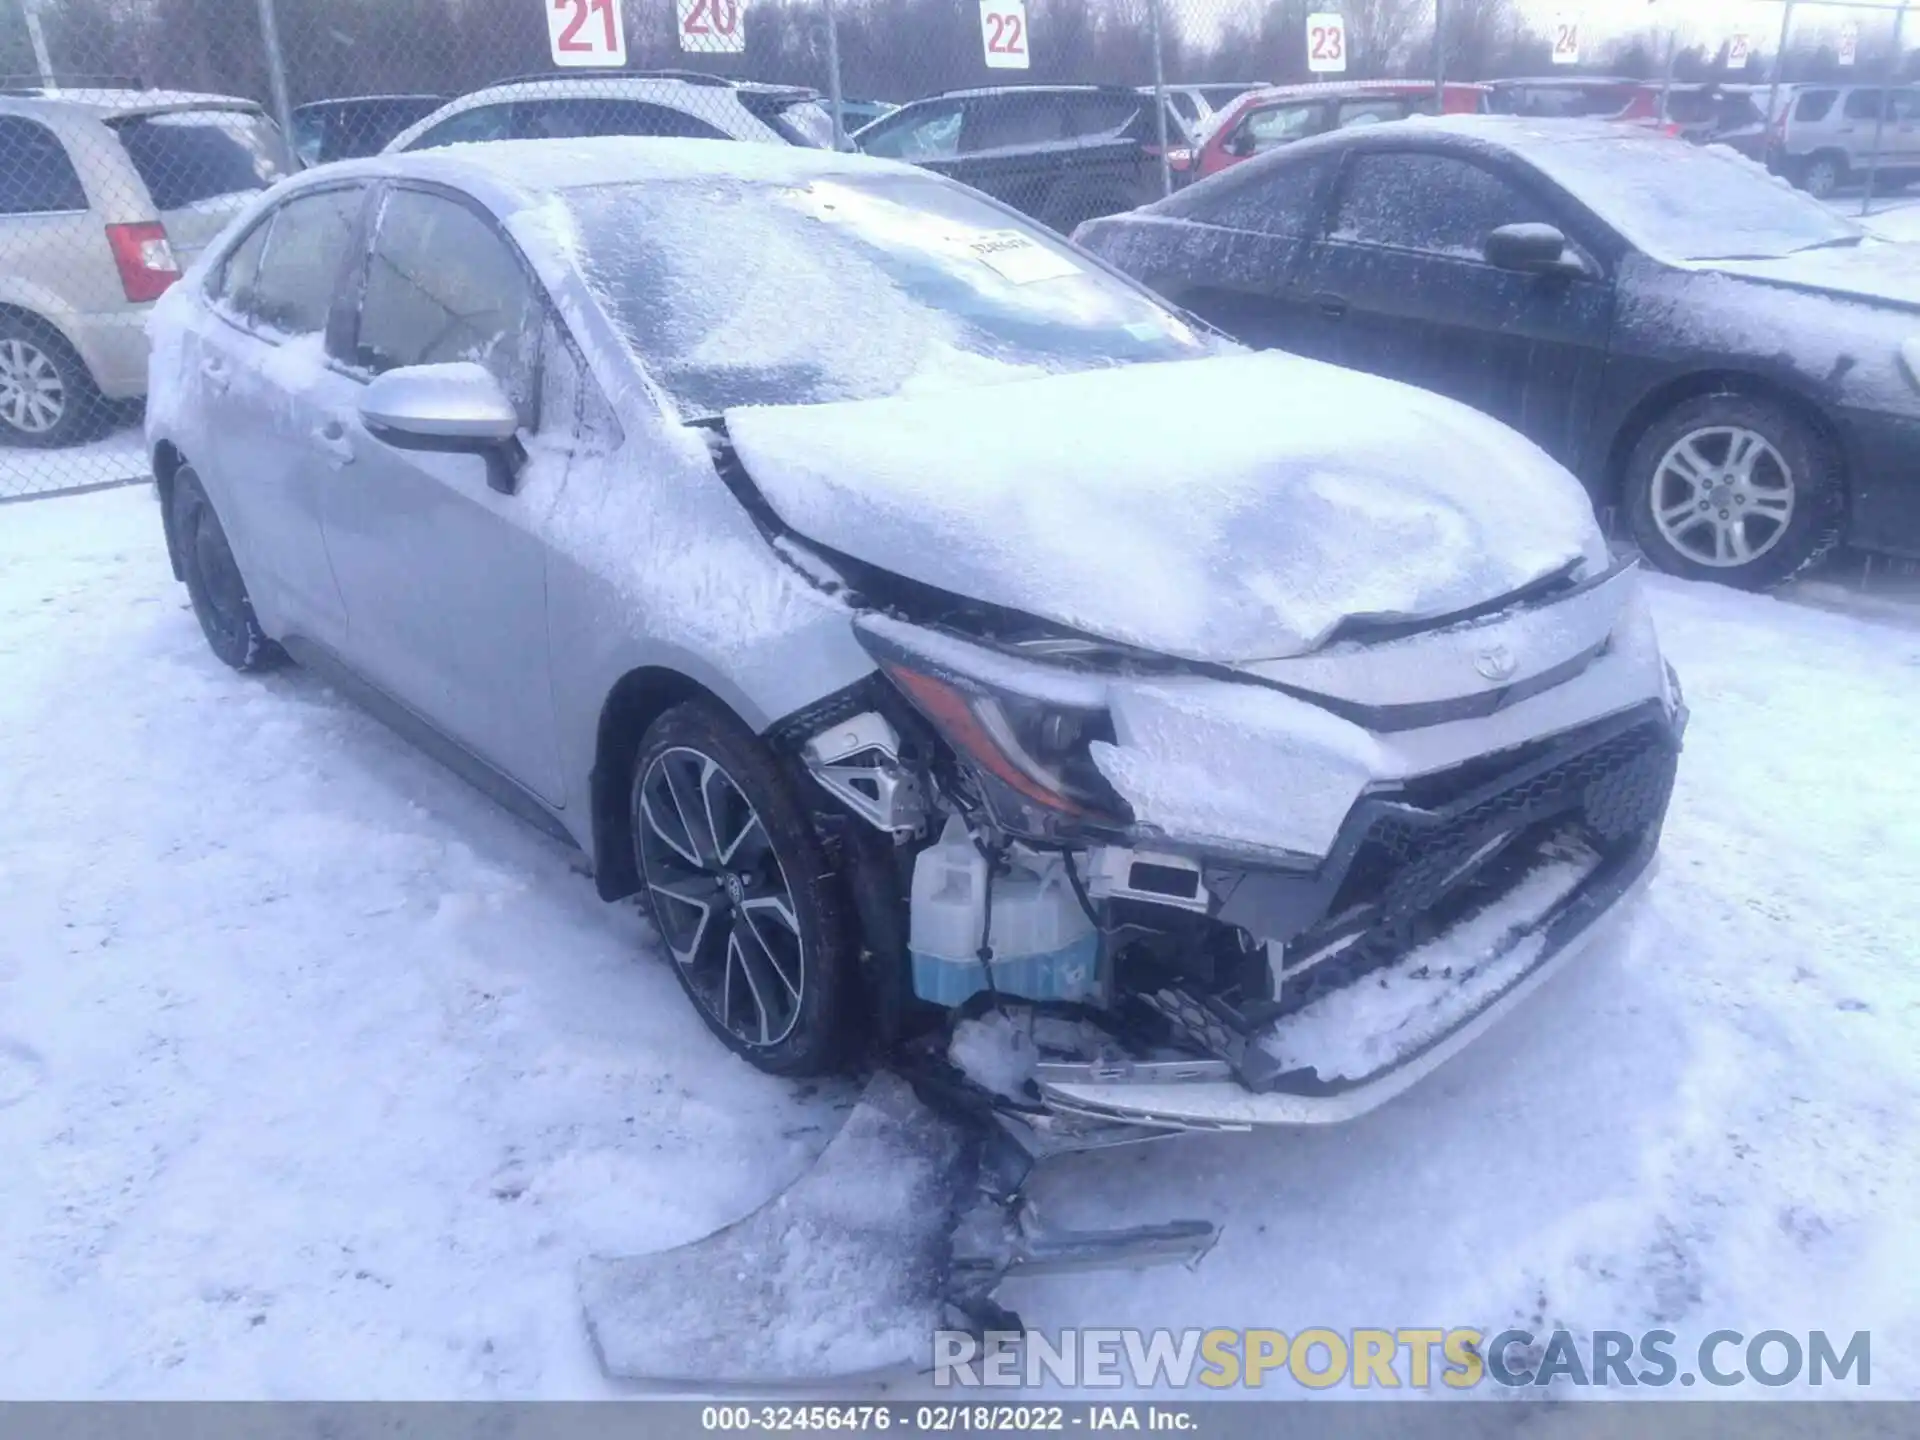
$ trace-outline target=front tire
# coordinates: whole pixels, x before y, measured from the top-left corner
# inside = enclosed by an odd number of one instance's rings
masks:
[[[717,704],[694,700],[665,712],[646,732],[633,770],[631,820],[638,869],[653,917],[677,978],[706,1024],[727,1046],[767,1073],[790,1077],[829,1073],[847,1056],[853,1023],[857,955],[836,877],[787,776],[762,742]]]
[[[209,645],[216,657],[237,671],[248,672],[267,669],[285,661],[284,652],[261,630],[249,595],[220,522],[192,467],[182,466],[173,477],[171,495],[172,537],[192,606]]]
[[[1819,559],[1837,541],[1842,500],[1839,457],[1831,441],[1794,413],[1770,402],[1739,394],[1713,394],[1682,403],[1649,428],[1632,451],[1625,476],[1626,498],[1634,535],[1650,562],[1671,574],[1759,591],[1777,587]]]

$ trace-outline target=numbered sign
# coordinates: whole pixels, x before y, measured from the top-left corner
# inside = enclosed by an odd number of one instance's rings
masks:
[[[682,50],[693,53],[739,53],[745,51],[744,0],[676,0],[679,45]]]
[[[621,0],[546,0],[551,55],[554,65],[562,67],[621,67],[627,63]]]
[[[1730,39],[1728,45],[1728,66],[1735,69],[1744,68],[1750,63],[1751,50],[1749,38],[1743,34],[1735,34]]]
[[[1552,42],[1551,59],[1554,64],[1570,65],[1579,63],[1580,47],[1580,22],[1577,16],[1561,15],[1554,18],[1552,29]]]
[[[1849,22],[1842,26],[1837,42],[1837,57],[1839,65],[1851,68],[1856,63],[1858,43],[1858,26]]]
[[[980,9],[985,64],[990,68],[1030,68],[1029,40],[1025,0],[981,0]]]
[[[1344,73],[1347,67],[1347,48],[1344,18],[1338,13],[1314,13],[1307,16],[1307,42],[1308,70],[1313,73]]]

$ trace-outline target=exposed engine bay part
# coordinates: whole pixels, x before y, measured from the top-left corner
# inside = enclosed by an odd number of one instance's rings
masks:
[[[893,725],[877,711],[866,711],[825,729],[805,742],[800,753],[807,769],[819,783],[860,818],[880,830],[904,839],[921,833],[927,819],[927,801],[917,776],[901,763],[901,738]]]
[[[1199,1262],[1218,1238],[1214,1227],[1198,1220],[1112,1231],[1057,1231],[1046,1226],[1024,1191],[1040,1155],[1152,1138],[1158,1132],[1125,1125],[1069,1122],[1031,1145],[1022,1127],[1002,1125],[988,1108],[942,1097],[935,1085],[931,1105],[901,1076],[883,1071],[874,1077],[838,1134],[799,1182],[739,1222],[696,1242],[652,1255],[587,1259],[579,1269],[579,1286],[590,1334],[604,1370],[616,1379],[712,1385],[823,1380],[930,1363],[932,1332],[939,1328],[1019,1330],[1019,1319],[999,1307],[993,1294],[1005,1279],[1074,1270]]]

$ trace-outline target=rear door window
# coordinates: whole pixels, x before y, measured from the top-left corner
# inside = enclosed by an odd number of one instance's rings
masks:
[[[23,117],[0,115],[0,215],[27,215],[88,210],[89,206],[85,191],[61,142],[47,127]]]
[[[1028,95],[1008,94],[969,101],[961,137],[961,150],[967,153],[1050,144],[1066,138],[1065,119],[1060,97],[1053,94]]]
[[[1067,97],[1067,133],[1070,138],[1108,134],[1123,129],[1144,115],[1146,131],[1152,132],[1154,124],[1151,101],[1126,95],[1086,94]],[[1170,137],[1178,138],[1182,133],[1176,111],[1170,118]]]
[[[1337,161],[1318,155],[1301,163],[1291,160],[1277,163],[1256,177],[1239,169],[1204,193],[1198,201],[1189,200],[1179,211],[1184,217],[1205,224],[1284,237],[1310,237],[1316,230],[1326,184]]]
[[[227,264],[238,282],[228,302],[245,317],[285,336],[300,336],[323,333],[350,253],[366,191],[362,185],[300,195],[278,207],[271,218],[250,279],[238,274],[245,242]]]
[[[1345,128],[1402,119],[1409,113],[1409,102],[1402,97],[1342,101],[1338,106],[1335,119],[1335,128]]]
[[[199,110],[130,117],[111,123],[158,211],[178,210],[219,196],[265,189],[290,171],[286,149],[277,127],[262,114],[236,110]]]
[[[727,132],[682,110],[637,100],[590,97],[569,97],[518,101],[514,106],[514,134],[516,138],[545,139],[602,136],[657,136],[683,138],[728,139]]]
[[[513,138],[513,112],[515,107],[509,102],[477,106],[455,114],[431,127],[405,147],[409,151],[434,148],[464,143],[483,143]]]
[[[1843,114],[1845,118],[1859,120],[1871,120],[1879,117],[1881,105],[1881,92],[1877,90],[1855,90],[1847,96],[1843,106]]]

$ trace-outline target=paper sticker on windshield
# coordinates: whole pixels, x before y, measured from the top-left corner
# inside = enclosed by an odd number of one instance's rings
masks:
[[[1081,270],[1074,261],[1065,255],[1038,244],[1018,231],[992,231],[968,242],[967,247],[972,255],[1011,283],[1024,284],[1077,275]]]

